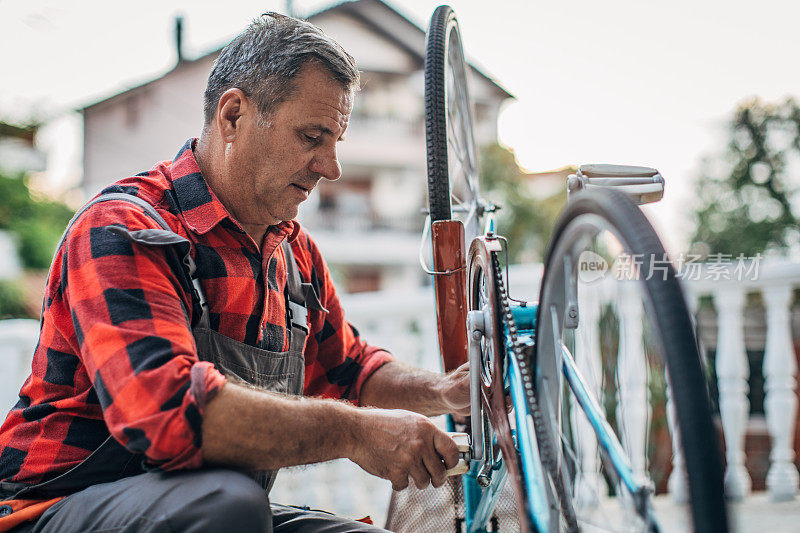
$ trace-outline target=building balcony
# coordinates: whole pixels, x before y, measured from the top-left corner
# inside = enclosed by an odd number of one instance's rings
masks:
[[[385,169],[410,168],[424,170],[426,162],[424,121],[390,117],[352,116],[346,135],[347,141],[342,143],[339,148],[339,157],[345,167],[348,165],[373,166]]]
[[[418,238],[425,218],[421,214],[390,217],[371,214],[356,214],[344,212],[340,210],[317,209],[309,212],[303,212],[301,219],[302,224],[310,230],[315,236],[320,233],[334,232],[353,233],[364,233],[376,231],[383,231],[395,233],[413,233]]]

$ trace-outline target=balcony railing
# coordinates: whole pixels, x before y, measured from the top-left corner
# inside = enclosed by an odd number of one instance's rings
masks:
[[[750,411],[748,392],[763,394],[765,415],[771,446],[766,484],[770,498],[775,501],[794,499],[798,492],[798,470],[795,464],[794,437],[797,415],[797,357],[794,347],[791,322],[794,291],[800,287],[800,264],[789,262],[762,262],[758,271],[743,278],[735,272],[736,265],[732,263],[722,268],[705,265],[699,278],[686,283],[689,304],[696,308],[701,298],[711,298],[716,312],[717,339],[715,354],[715,372],[719,396],[719,408],[726,446],[726,464],[725,485],[728,498],[740,500],[750,494],[752,485],[751,476],[745,467],[745,439]],[[764,391],[748,391],[750,367],[747,354],[744,317],[748,295],[761,296],[765,310],[765,335],[763,365]]]
[[[392,136],[402,135],[418,137],[425,134],[423,119],[412,119],[396,116],[360,114],[355,114],[351,116],[348,130],[351,134],[356,135],[366,134],[373,135],[384,132]]]
[[[764,387],[764,409],[771,445],[766,483],[768,499],[774,502],[795,499],[798,492],[798,471],[795,465],[794,439],[797,414],[797,366],[791,327],[793,292],[800,287],[800,263],[763,262],[756,278],[744,280],[710,273],[707,265],[698,279],[686,279],[684,283],[690,305],[695,309],[700,299],[711,300],[716,310],[717,338],[713,371],[719,393],[719,409],[726,450],[726,493],[731,500],[765,502],[763,497],[751,498],[751,474],[745,467],[745,438],[749,421],[748,376],[750,368],[745,347],[744,311],[748,295],[759,294],[765,306]],[[368,293],[343,296],[343,302],[349,319],[370,343],[390,348],[398,359],[432,370],[439,369],[433,301],[430,289],[417,289],[394,293]],[[371,514],[379,524],[390,492],[388,483],[367,475],[345,461],[337,461],[307,469],[286,471],[275,486],[273,500],[322,507],[349,516]],[[6,410],[15,403],[19,386],[29,372],[31,356],[38,334],[37,321],[10,320],[0,322],[0,399]],[[510,283],[512,296],[536,300],[542,268],[538,266],[511,268]],[[680,483],[674,480],[668,485],[673,499],[679,501],[686,499]],[[796,503],[790,512],[797,513]],[[329,490],[333,484],[338,490]]]
[[[355,232],[366,232],[376,230],[386,230],[419,233],[423,225],[424,219],[423,214],[413,214],[402,216],[389,217],[372,214],[351,213],[336,209],[319,209],[311,211],[303,211],[301,219],[302,224],[311,230],[320,231]]]

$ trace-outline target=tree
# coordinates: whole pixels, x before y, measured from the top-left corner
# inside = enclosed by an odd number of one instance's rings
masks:
[[[800,108],[792,98],[778,104],[765,103],[756,98],[741,104],[736,110],[729,124],[730,139],[724,156],[717,160],[706,160],[698,187],[700,205],[694,212],[696,228],[692,243],[706,245],[708,252],[752,256],[766,251],[785,250],[798,244],[798,218],[793,209],[791,200],[796,191],[788,184],[787,177],[790,163],[800,161]]]
[[[558,214],[566,202],[566,184],[561,192],[544,199],[535,197],[529,188],[528,177],[518,166],[513,152],[495,143],[484,147],[481,152],[480,163],[480,171],[482,194],[491,201],[501,206],[501,210],[497,214],[498,233],[508,238],[510,258],[512,262],[543,261],[549,239]]]
[[[0,175],[0,228],[16,234],[20,258],[25,268],[39,270],[48,268],[60,236],[74,211],[61,202],[38,197],[28,186],[26,178],[22,175],[13,176]]]

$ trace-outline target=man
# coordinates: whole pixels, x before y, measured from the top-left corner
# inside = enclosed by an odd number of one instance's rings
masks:
[[[210,75],[205,96],[205,124],[199,140],[189,140],[173,161],[111,186],[74,219],[56,253],[46,289],[42,328],[31,374],[0,431],[0,512],[24,530],[43,531],[375,531],[379,529],[320,513],[268,504],[267,493],[277,468],[347,458],[401,490],[412,480],[419,487],[440,486],[459,456],[455,443],[423,415],[468,412],[468,369],[444,376],[402,366],[385,351],[367,345],[345,319],[322,256],[308,234],[292,219],[320,179],[337,180],[341,173],[335,146],[344,138],[359,77],[352,57],[313,25],[270,13],[254,23],[223,50]],[[289,396],[300,392],[315,399]]]

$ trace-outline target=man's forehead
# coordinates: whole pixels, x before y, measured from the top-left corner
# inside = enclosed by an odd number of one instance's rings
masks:
[[[338,95],[331,94],[329,91],[321,90],[317,92],[308,93],[303,97],[296,98],[288,111],[296,113],[295,118],[305,122],[316,124],[319,129],[327,133],[333,133],[333,128],[346,129],[353,106],[352,93],[348,94],[342,92]]]
[[[299,91],[295,94],[296,100],[300,100],[304,105],[313,106],[315,112],[349,114],[352,109],[353,103],[353,92],[347,89],[343,88],[337,83],[335,84],[331,83],[323,85],[310,85],[303,91]]]

